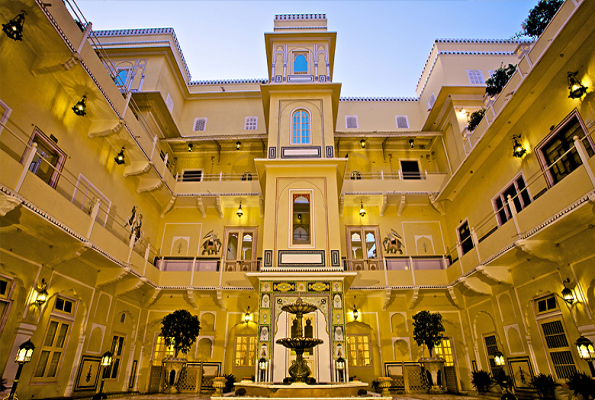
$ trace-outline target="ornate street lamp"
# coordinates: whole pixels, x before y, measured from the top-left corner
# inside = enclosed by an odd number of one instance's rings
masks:
[[[258,379],[262,382],[266,381],[266,374],[268,367],[268,360],[263,357],[258,361],[258,365],[260,373],[260,379]]]
[[[336,368],[338,375],[338,382],[344,382],[345,361],[341,356],[339,352],[339,356],[335,361]]]
[[[521,136],[519,135],[514,135],[513,138],[513,156],[516,158],[522,158],[526,155],[527,151],[524,147],[520,141]]]
[[[22,370],[24,364],[30,362],[34,351],[35,347],[31,341],[27,340],[26,342],[22,343],[19,347],[15,361],[19,366],[9,395],[6,400],[11,400],[16,399],[16,391]]]
[[[113,355],[109,350],[103,354],[100,364],[101,372],[101,382],[100,391],[93,396],[93,400],[101,400],[101,399],[105,400],[107,397],[105,393],[103,393],[105,374],[106,369],[112,364],[112,359]]]
[[[579,357],[587,362],[590,368],[591,375],[595,377],[595,369],[593,365],[593,361],[595,358],[595,350],[592,342],[587,338],[581,335],[576,341],[576,345]]]
[[[252,316],[250,312],[250,307],[248,307],[248,309],[246,313],[244,315],[244,322],[246,323],[250,323],[248,322],[252,321]]]

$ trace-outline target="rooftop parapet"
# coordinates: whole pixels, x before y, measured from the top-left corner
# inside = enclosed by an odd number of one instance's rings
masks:
[[[295,31],[302,31],[306,30],[319,32],[327,30],[327,21],[326,14],[279,14],[275,15],[274,24],[274,32]]]

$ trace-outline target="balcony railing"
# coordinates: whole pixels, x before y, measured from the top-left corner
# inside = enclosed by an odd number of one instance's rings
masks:
[[[421,270],[440,270],[447,269],[451,264],[450,260],[447,256],[438,255],[434,256],[405,256],[387,257],[379,259],[343,259],[344,271],[379,271],[383,270],[392,271]]]
[[[346,173],[344,177],[343,190],[344,193],[357,192],[377,192],[379,187],[379,181],[382,181],[382,191],[387,192],[417,192],[438,193],[445,183],[448,176],[446,173],[410,172],[403,172],[399,170],[395,172],[388,172],[382,171],[376,172],[364,173],[357,171],[353,171]]]

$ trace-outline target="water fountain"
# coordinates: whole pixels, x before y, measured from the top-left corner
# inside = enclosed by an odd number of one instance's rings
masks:
[[[285,312],[296,315],[297,325],[297,333],[295,337],[278,339],[276,343],[280,344],[287,348],[294,350],[296,354],[296,360],[293,361],[288,371],[292,379],[293,383],[302,384],[306,384],[311,373],[306,361],[303,358],[303,354],[306,349],[311,348],[323,343],[321,339],[306,337],[303,334],[303,315],[316,311],[317,306],[303,302],[299,297],[295,303],[285,305],[281,308]]]

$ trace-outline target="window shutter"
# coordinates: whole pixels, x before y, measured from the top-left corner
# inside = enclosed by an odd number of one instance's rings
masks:
[[[206,129],[207,118],[196,118],[194,122],[193,131],[205,131]]]

